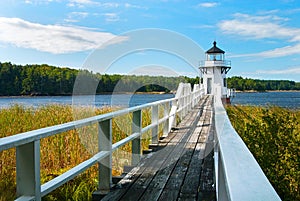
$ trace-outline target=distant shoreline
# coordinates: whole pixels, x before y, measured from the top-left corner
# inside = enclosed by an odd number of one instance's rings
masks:
[[[39,94],[36,94],[32,95],[24,95],[6,96],[0,96],[0,98],[24,98],[29,97],[27,98],[36,97],[49,97],[68,96],[72,96],[75,94],[59,94],[53,95]],[[268,90],[264,91],[248,90],[243,91],[237,90],[236,89],[236,93],[259,93],[278,92],[300,92],[300,90]],[[175,94],[177,93],[173,91],[169,92],[161,92],[155,91],[153,92],[136,92],[133,94],[142,94],[149,95],[154,94],[152,95],[169,94]],[[113,92],[101,92],[103,93],[98,93],[94,95],[105,95],[122,94],[126,95],[131,94],[133,93],[129,92],[117,92],[119,93]],[[87,94],[82,94],[83,96]]]
[[[261,93],[276,92],[300,92],[300,90],[269,90],[263,91],[251,90],[239,91],[241,90],[236,90],[236,93]]]
[[[36,97],[49,97],[68,96],[72,96],[75,94],[57,94],[53,95],[39,94],[35,94],[31,95],[16,95],[8,96],[0,96],[0,98],[23,98],[29,97],[27,98]],[[153,94],[157,95],[164,94],[176,94],[173,92],[161,92],[155,91],[153,92],[135,92],[134,94],[145,94],[145,95],[149,94],[149,95]],[[107,95],[120,94],[124,94],[124,95],[128,94],[132,94],[134,93],[128,92],[101,92],[103,93],[98,93],[94,95]],[[82,94],[83,96],[88,94]]]

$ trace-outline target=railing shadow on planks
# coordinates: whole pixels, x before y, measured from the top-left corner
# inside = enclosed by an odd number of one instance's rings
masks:
[[[203,88],[200,89],[200,85],[194,84],[193,91],[190,83],[180,83],[174,98],[163,100],[129,108],[113,112],[58,125],[18,134],[0,139],[0,151],[16,147],[16,162],[17,200],[41,200],[41,198],[78,175],[95,164],[99,162],[99,178],[98,189],[104,191],[109,191],[112,182],[111,159],[113,151],[127,143],[132,142],[132,165],[137,165],[141,157],[141,136],[152,128],[152,143],[158,143],[158,126],[164,122],[163,134],[167,135],[176,122],[176,114],[181,118],[185,116],[191,108],[195,106],[203,96],[204,92]],[[99,152],[90,158],[51,180],[41,185],[40,176],[40,140],[63,132],[90,125],[93,124],[98,124],[99,128],[98,135],[98,142]],[[132,124],[132,134],[116,143],[112,144],[112,119],[119,116],[124,115],[129,113],[133,113]],[[142,109],[152,108],[152,120],[151,124],[143,128],[142,125]],[[162,119],[158,117],[158,105],[163,105],[164,110]]]

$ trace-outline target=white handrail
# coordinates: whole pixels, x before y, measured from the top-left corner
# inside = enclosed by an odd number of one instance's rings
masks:
[[[17,185],[17,200],[41,200],[41,197],[44,196],[73,178],[96,163],[99,163],[99,175],[103,176],[98,185],[100,190],[109,190],[111,183],[111,162],[112,152],[121,146],[132,141],[132,149],[133,159],[132,163],[135,165],[140,159],[140,136],[147,131],[156,127],[160,124],[165,122],[164,134],[168,133],[175,120],[178,112],[182,118],[200,99],[204,94],[202,89],[200,89],[199,85],[195,85],[193,91],[191,91],[191,85],[180,83],[175,98],[168,99],[154,102],[117,111],[75,121],[71,122],[31,131],[11,136],[0,138],[0,151],[6,150],[11,148],[16,147]],[[99,152],[92,157],[53,179],[42,185],[40,182],[40,140],[47,137],[71,130],[90,125],[95,123],[99,123]],[[112,133],[111,122],[113,118],[129,113],[133,113],[133,120],[132,127],[133,133],[126,138],[112,144]],[[141,110],[151,107],[155,113],[159,104],[165,104],[164,116],[159,119],[158,115],[154,116],[150,125],[142,128]],[[152,139],[159,134],[152,132]],[[172,105],[171,111],[168,111],[170,104]],[[109,145],[103,143],[103,141],[109,142]]]
[[[257,162],[242,140],[232,126],[226,112],[220,99],[216,98],[214,106],[215,114],[215,126],[218,145],[215,151],[216,188],[217,192],[217,200],[226,201],[228,200],[233,201],[251,201],[255,200],[268,201],[274,201],[281,200],[265,175]]]

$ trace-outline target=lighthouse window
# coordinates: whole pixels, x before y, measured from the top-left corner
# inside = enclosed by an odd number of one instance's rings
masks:
[[[223,79],[224,87],[228,86],[227,85],[226,80],[226,78]]]
[[[211,54],[213,55],[209,55],[209,60],[214,61],[219,61],[223,60],[223,55],[221,54]]]

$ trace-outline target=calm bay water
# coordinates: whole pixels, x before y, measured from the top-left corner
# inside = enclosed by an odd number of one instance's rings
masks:
[[[71,104],[80,105],[86,105],[99,107],[106,106],[115,106],[130,107],[147,103],[165,99],[172,98],[174,97],[174,94],[133,94],[135,95],[127,94],[119,94],[115,95],[107,95],[85,96],[74,96],[76,97],[68,96],[54,96],[20,97],[0,97],[0,108],[5,108],[10,106],[16,104],[32,107],[36,107],[51,104],[58,104],[73,105]]]
[[[274,105],[282,107],[293,108],[300,108],[300,91],[296,91],[298,92],[274,92],[254,93],[237,93],[235,97],[232,100],[232,104],[245,105],[259,105],[261,106]]]
[[[19,104],[32,107],[36,107],[49,104],[63,104],[70,105],[74,104],[87,105],[95,105],[96,107],[107,106],[118,106],[129,107],[143,104],[155,101],[174,97],[174,94],[136,94],[132,95],[128,94],[119,94],[115,95],[96,95],[95,97],[89,96],[85,96],[73,98],[72,96],[56,96],[34,97],[0,97],[0,108],[8,107],[15,104]],[[281,107],[296,108],[300,108],[300,91],[298,92],[276,92],[254,93],[237,93],[236,96],[232,100],[232,104],[247,105],[259,105],[263,106],[270,105],[276,105]]]

